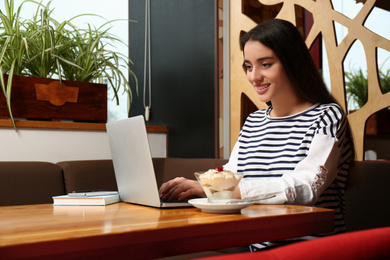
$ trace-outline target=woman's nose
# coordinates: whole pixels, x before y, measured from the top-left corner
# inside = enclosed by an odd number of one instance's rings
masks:
[[[253,69],[252,70],[247,72],[247,77],[250,82],[254,82],[261,81],[263,80],[263,76],[261,72],[259,70]]]

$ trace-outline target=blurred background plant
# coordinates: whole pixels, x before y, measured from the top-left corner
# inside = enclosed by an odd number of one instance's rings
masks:
[[[346,87],[347,99],[349,105],[349,112],[353,108],[359,109],[363,107],[366,103],[368,99],[368,81],[361,68],[351,72],[345,72],[346,81],[345,83]],[[383,94],[389,92],[390,92],[390,68],[384,73],[381,68],[378,71],[380,84],[381,88]]]

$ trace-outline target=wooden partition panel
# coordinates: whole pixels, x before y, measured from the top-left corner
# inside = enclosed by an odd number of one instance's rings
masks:
[[[390,51],[390,43],[389,39],[384,38],[366,28],[364,23],[375,5],[376,0],[367,0],[357,15],[352,19],[333,9],[332,0],[258,0],[230,0],[230,123],[230,140],[232,148],[239,134],[243,119],[241,100],[242,95],[246,95],[258,108],[266,108],[265,104],[260,102],[253,88],[247,80],[242,68],[243,59],[239,44],[240,35],[256,25],[255,21],[243,13],[243,2],[250,2],[267,6],[281,5],[282,6],[275,18],[285,19],[296,25],[297,17],[297,7],[301,7],[312,14],[314,22],[310,30],[307,34],[306,43],[309,49],[320,34],[323,38],[329,64],[331,91],[342,107],[346,112],[347,108],[344,75],[343,62],[349,50],[355,41],[359,40],[363,46],[367,63],[368,86],[368,102],[359,110],[348,115],[354,139],[357,160],[363,160],[364,150],[364,137],[366,121],[373,114],[382,109],[390,106],[390,93],[383,94],[378,80],[377,53],[377,48]],[[336,39],[335,22],[347,28],[348,32],[344,39],[338,44]]]

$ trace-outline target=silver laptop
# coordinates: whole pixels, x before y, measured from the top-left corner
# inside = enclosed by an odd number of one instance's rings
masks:
[[[106,126],[118,189],[121,200],[125,202],[155,207],[187,207],[191,205],[186,202],[163,202],[160,200],[156,178],[153,165],[147,134],[144,118],[142,115],[107,123]]]

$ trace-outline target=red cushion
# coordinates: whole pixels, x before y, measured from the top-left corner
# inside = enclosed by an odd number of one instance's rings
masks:
[[[386,227],[382,228],[379,228],[340,234],[303,242],[299,242],[273,249],[251,253],[244,253],[203,258],[205,260],[249,259],[276,260],[286,259],[290,260],[313,259],[371,259],[390,259],[390,227]]]

